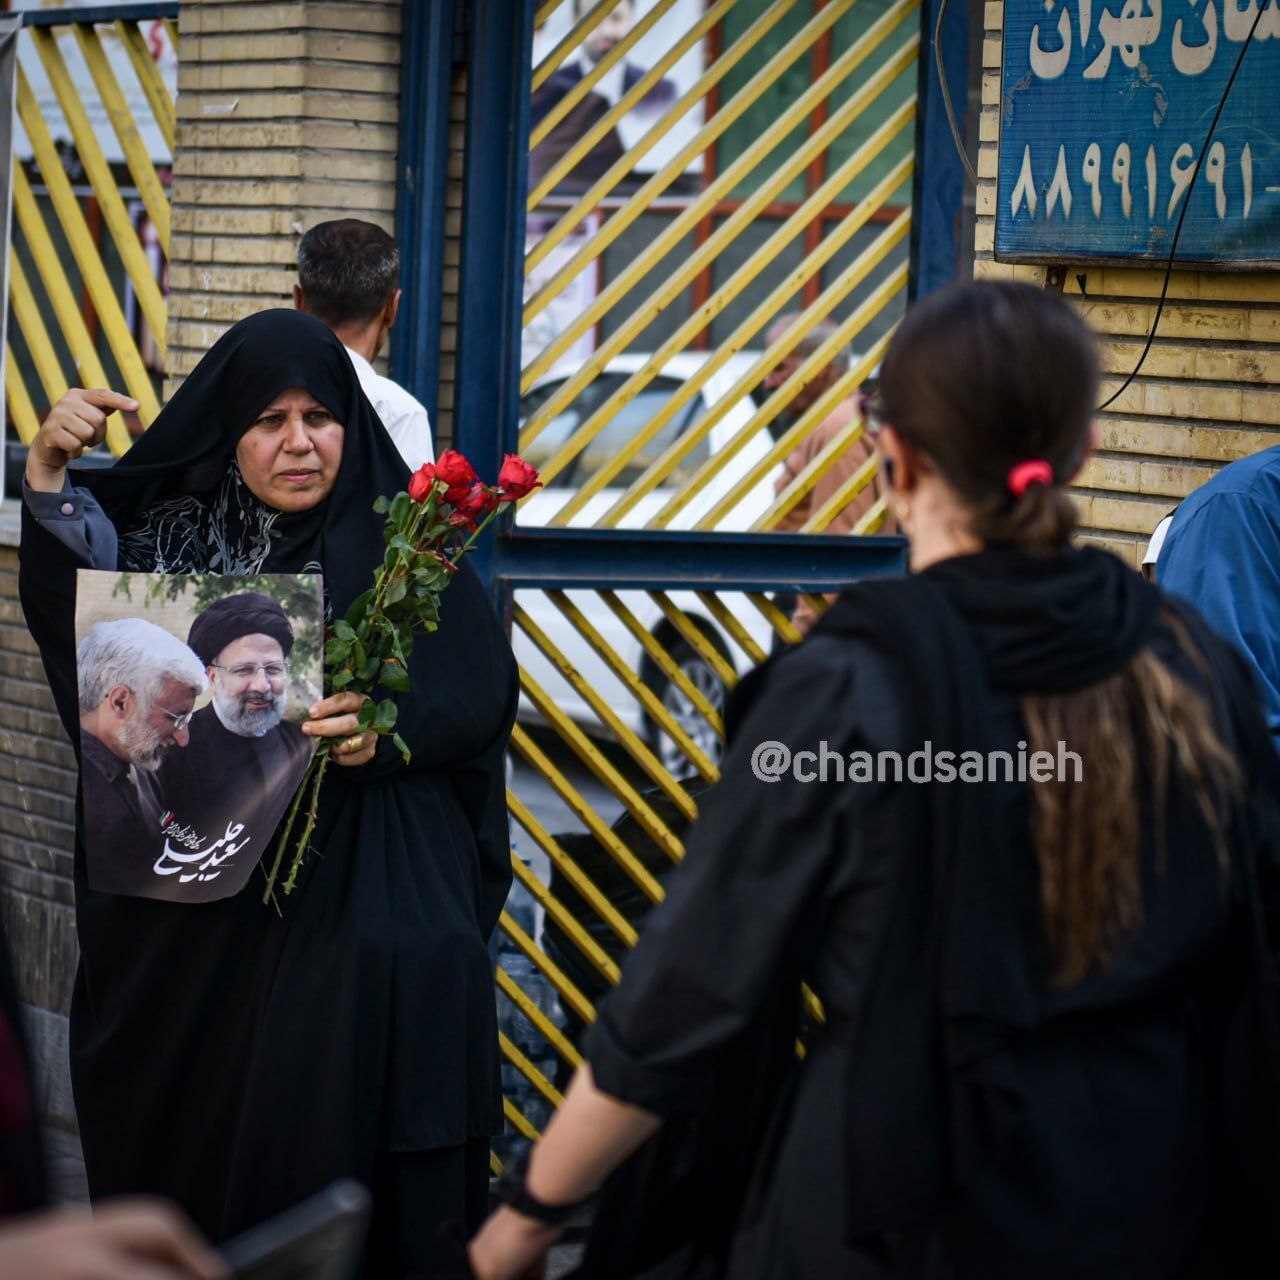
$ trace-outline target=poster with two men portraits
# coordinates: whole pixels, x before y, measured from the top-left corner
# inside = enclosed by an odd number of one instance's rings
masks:
[[[239,893],[263,858],[311,760],[316,743],[299,728],[308,708],[322,695],[323,623],[322,579],[316,574],[237,576],[78,571],[76,631],[86,869],[90,890],[185,903],[211,902]]]

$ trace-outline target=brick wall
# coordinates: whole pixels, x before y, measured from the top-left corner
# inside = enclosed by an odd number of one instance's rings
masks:
[[[1100,448],[1083,471],[1076,493],[1088,535],[1137,565],[1152,529],[1178,501],[1209,478],[1223,464],[1280,442],[1280,274],[1176,271],[1157,336],[1140,375],[1099,421]],[[1064,285],[1102,339],[1104,372],[1103,399],[1111,395],[1135,366],[1150,328],[1164,277],[1161,269],[1069,268]],[[990,0],[985,6],[975,275],[1026,279],[1044,284],[1046,269],[1005,265],[993,261],[1004,0]]]
[[[76,762],[57,718],[34,641],[26,630],[17,597],[17,511],[7,509],[0,517],[0,923],[9,942],[20,994],[26,1005],[42,1113],[53,1162],[53,1187],[58,1194],[82,1197],[84,1189],[67,1069],[66,1026],[77,959],[72,898]]]
[[[177,150],[173,186],[173,226],[168,337],[170,380],[182,378],[230,323],[267,306],[291,304],[297,238],[313,224],[332,217],[359,216],[394,230],[401,10],[399,0],[256,2],[249,0],[184,0],[181,15]]]

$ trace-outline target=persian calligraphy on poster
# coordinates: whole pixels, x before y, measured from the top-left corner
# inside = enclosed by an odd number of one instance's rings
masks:
[[[1280,0],[1006,0],[995,257],[1008,261],[1166,261],[1185,199],[1190,201],[1176,251],[1177,262],[1243,268],[1280,266]],[[1255,19],[1257,24],[1194,188],[1192,178],[1206,134]]]

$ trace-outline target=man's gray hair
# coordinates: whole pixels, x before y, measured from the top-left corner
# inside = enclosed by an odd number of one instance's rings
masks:
[[[793,350],[803,360],[808,358],[838,332],[838,325],[830,319],[822,319],[811,327]],[[784,333],[797,323],[805,318],[805,312],[786,313],[774,321],[767,331],[766,341],[770,347],[778,342]],[[836,350],[829,365],[838,372],[844,372],[850,366],[851,356],[847,344],[841,344]]]
[[[307,311],[331,326],[368,322],[378,315],[399,285],[400,255],[396,242],[385,230],[367,221],[347,218],[318,223],[302,236],[297,253],[299,281]]]
[[[133,691],[141,703],[148,706],[155,701],[166,678],[188,687],[198,696],[208,688],[208,680],[204,664],[186,644],[164,629],[141,618],[127,618],[96,624],[77,649],[77,671],[80,707],[83,715],[95,711],[113,688],[124,685]]]

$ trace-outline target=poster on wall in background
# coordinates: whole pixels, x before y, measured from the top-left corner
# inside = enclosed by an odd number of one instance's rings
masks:
[[[679,0],[665,5],[661,16],[618,56],[586,92],[580,86],[621,44],[630,41],[659,0],[604,0],[596,7],[588,0],[565,0],[534,33],[533,62],[535,69],[556,50],[586,13],[607,9],[605,16],[532,93],[529,191],[534,192],[579,142],[592,134],[592,142],[552,187],[556,193],[580,194],[606,173],[623,154],[644,150],[630,173],[614,189],[613,195],[627,195],[671,161],[695,135],[704,121],[701,98],[675,119],[661,137],[645,138],[702,74],[704,67],[701,42],[695,42],[683,56],[659,70],[658,64],[702,18],[702,0]],[[676,195],[696,190],[703,157],[694,155],[664,194]],[[631,105],[616,123],[604,128],[603,117],[626,97]]]
[[[163,378],[165,370],[164,354],[161,346],[147,324],[132,279],[126,278],[124,285],[124,309],[126,321],[144,365],[153,375]],[[158,283],[163,297],[168,298],[168,264],[160,238],[159,230],[149,216],[143,200],[130,200],[126,206],[130,220],[137,233],[139,242],[151,268],[153,279]]]
[[[271,846],[271,838],[300,784],[315,748],[298,724],[322,689],[323,602],[319,575],[193,575],[81,570],[77,574],[76,634],[86,866],[89,886],[96,891],[185,903],[210,902],[237,894]]]
[[[95,28],[113,75],[124,95],[131,116],[150,160],[157,165],[172,164],[172,156],[119,34],[113,23],[98,23]],[[77,97],[88,118],[96,140],[109,164],[123,164],[126,158],[72,27],[58,26],[55,43]],[[44,64],[27,36],[20,61],[45,123],[56,144],[71,146],[73,137]],[[140,20],[138,27],[171,100],[177,99],[178,56],[162,19]],[[25,162],[32,158],[32,149],[20,122],[16,127],[17,157]],[[41,0],[13,0],[9,7],[14,11],[48,8]],[[59,0],[58,9],[78,9],[100,4],[102,0]]]
[[[5,245],[11,244],[12,197],[11,176],[13,166],[16,74],[16,54],[21,22],[16,16],[0,15],[0,102],[6,106],[0,125],[0,227],[3,231]],[[8,347],[8,307],[0,309],[0,384],[6,373],[4,363]],[[0,269],[0,297],[8,298],[9,255],[5,252]],[[5,492],[5,450],[0,449],[0,496]]]
[[[1276,84],[1280,77],[1280,9],[1274,1],[1259,9],[1259,0],[1015,0],[1005,0],[996,255],[1002,261],[1131,263],[1168,260],[1179,221],[1185,217],[1176,247],[1176,261],[1222,268],[1280,265],[1280,134],[1276,128]],[[1240,67],[1205,156],[1203,172],[1191,182],[1210,127],[1238,61]]]
[[[527,367],[567,325],[574,316],[581,314],[595,297],[598,268],[592,261],[551,298],[522,330],[521,368]],[[526,304],[549,284],[556,275],[595,234],[601,222],[598,214],[590,214],[534,267],[526,272],[524,283],[524,300]],[[526,255],[556,223],[556,213],[536,211],[528,215],[526,225]],[[595,346],[593,330],[589,329],[564,351],[560,364],[578,365],[591,354]]]
[[[704,72],[704,53],[699,39],[666,65],[669,55],[703,16],[702,0],[664,0],[661,13],[647,29],[643,26],[660,0],[603,0],[598,8],[589,0],[565,0],[534,33],[532,60],[535,69],[553,54],[566,54],[555,69],[532,91],[528,189],[535,202],[526,226],[526,256],[540,243],[569,207],[624,156],[635,157],[633,166],[611,189],[609,199],[626,199],[680,154],[704,123],[703,102],[700,98],[681,113],[676,105]],[[527,365],[597,294],[597,265],[592,263],[562,285],[522,334],[522,364]],[[526,276],[525,301],[539,294],[590,240],[602,222],[594,212],[581,220]],[[675,174],[660,196],[664,200],[688,198],[700,188],[704,159],[699,151]],[[561,46],[580,19],[603,8],[604,17],[580,43],[566,50]],[[594,350],[594,333],[589,329],[562,357],[561,364],[578,364]],[[606,118],[624,99],[628,106],[616,123]],[[590,82],[599,65],[608,62],[605,72]]]

